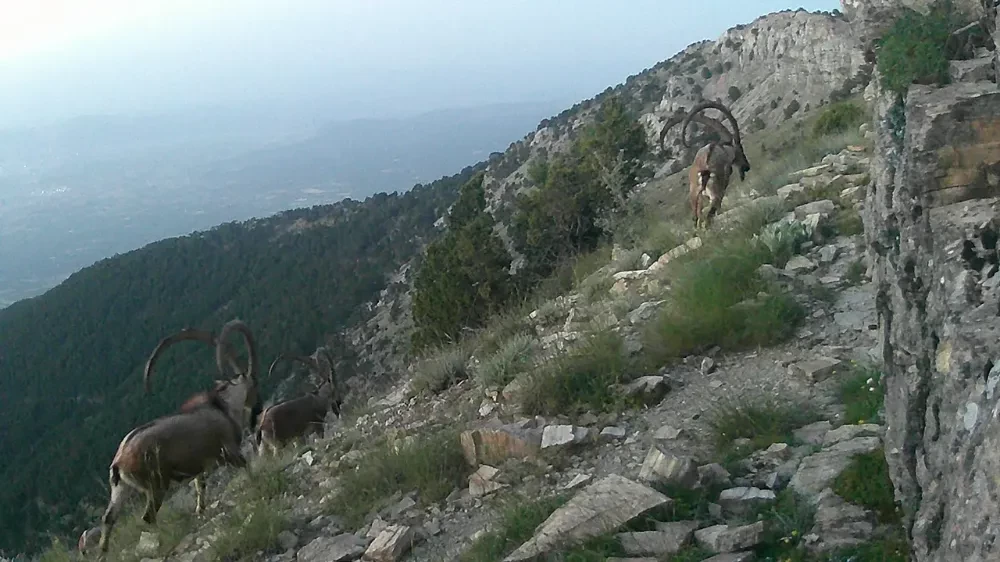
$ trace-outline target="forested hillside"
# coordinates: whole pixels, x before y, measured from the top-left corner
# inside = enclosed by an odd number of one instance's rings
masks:
[[[0,544],[4,550],[19,550],[39,543],[39,530],[60,534],[80,524],[89,506],[106,502],[106,468],[120,440],[132,425],[175,409],[187,395],[207,387],[211,376],[209,349],[191,343],[176,347],[165,357],[149,396],[142,393],[141,368],[159,338],[188,325],[217,330],[226,320],[237,316],[247,321],[257,336],[263,362],[283,350],[311,352],[323,336],[356,322],[360,305],[376,295],[398,264],[413,257],[434,232],[434,224],[458,194],[458,187],[483,167],[479,165],[402,194],[379,194],[366,199],[285,212],[271,218],[226,224],[205,232],[169,239],[102,261],[79,272],[45,294],[0,311],[0,479]],[[277,381],[263,380],[266,398]]]

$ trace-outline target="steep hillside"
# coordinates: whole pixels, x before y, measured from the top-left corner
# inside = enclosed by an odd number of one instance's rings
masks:
[[[663,138],[665,150],[657,149],[662,128],[673,115],[703,99],[720,99],[731,106],[745,134],[762,133],[787,121],[797,121],[827,103],[855,95],[867,84],[871,70],[853,36],[850,23],[840,15],[789,10],[760,17],[748,25],[739,25],[723,33],[717,40],[696,42],[670,58],[540,123],[538,128],[489,161],[485,184],[491,211],[498,222],[498,232],[506,233],[516,194],[534,187],[528,172],[533,163],[567,150],[582,129],[592,122],[595,110],[610,96],[620,96],[644,126],[654,150],[645,164],[657,177],[641,187],[650,192],[663,188],[663,178],[680,170],[691,159],[679,142],[680,127],[675,127]],[[350,332],[350,340],[368,372],[381,373],[398,371],[406,362],[401,352],[409,338],[412,264],[407,263],[396,274],[396,282],[384,289],[369,321]],[[779,150],[787,141],[779,137],[768,141]]]
[[[223,225],[208,231],[162,241],[100,262],[77,273],[42,296],[17,303],[0,313],[0,482],[0,546],[14,549],[30,543],[41,529],[56,532],[76,526],[88,512],[83,502],[101,503],[108,462],[118,442],[132,424],[174,409],[186,395],[206,387],[209,379],[202,366],[208,352],[194,347],[169,353],[150,396],[143,396],[140,375],[145,359],[159,339],[187,325],[216,330],[229,318],[242,317],[255,330],[265,362],[283,350],[308,352],[322,342],[323,334],[333,334],[362,318],[360,306],[378,293],[398,264],[412,258],[435,232],[435,222],[453,201],[458,186],[482,165],[407,192],[285,212],[270,218]],[[265,381],[265,397],[278,381]]]

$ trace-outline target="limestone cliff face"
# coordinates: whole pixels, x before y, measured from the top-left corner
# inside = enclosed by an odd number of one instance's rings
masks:
[[[882,357],[887,378],[886,414],[887,418],[886,455],[897,494],[902,503],[916,561],[983,561],[1000,559],[1000,389],[1000,287],[998,241],[1000,237],[1000,90],[993,81],[958,82],[944,87],[912,86],[905,99],[874,89],[876,147],[871,184],[867,197],[865,224],[877,296]],[[980,62],[988,67],[993,55],[987,53]]]

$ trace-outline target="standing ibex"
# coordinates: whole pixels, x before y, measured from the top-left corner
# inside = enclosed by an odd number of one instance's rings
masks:
[[[279,355],[270,366],[269,375],[281,360],[297,361],[306,365],[322,380],[315,392],[270,406],[262,412],[256,435],[256,444],[259,452],[263,453],[266,447],[275,455],[281,446],[293,439],[322,433],[326,413],[332,410],[338,417],[340,413],[341,399],[339,394],[330,360],[327,356],[325,348],[318,348],[311,356]]]
[[[697,151],[689,172],[689,196],[696,229],[703,224],[707,226],[721,207],[722,200],[730,182],[733,166],[737,167],[741,181],[745,180],[745,175],[751,168],[742,146],[740,130],[737,121],[729,110],[722,103],[714,101],[703,101],[692,108],[684,121],[681,138],[683,145],[688,148],[687,130],[691,121],[695,121],[714,129],[722,139],[710,142]],[[723,123],[716,119],[698,115],[702,111],[710,108],[719,110],[732,125],[733,129],[731,133]],[[707,192],[710,202],[710,207],[703,223],[701,216],[701,196]]]
[[[225,324],[217,341],[211,333],[188,329],[162,340],[147,362],[144,377],[147,391],[153,363],[167,346],[182,340],[199,340],[215,345],[217,367],[225,377],[225,362],[235,367],[236,363],[228,353],[226,343],[228,335],[234,330],[242,333],[248,352],[247,369],[231,380],[218,381],[212,390],[195,395],[185,403],[180,412],[158,418],[134,429],[123,438],[109,468],[110,500],[102,519],[102,532],[99,546],[102,555],[108,551],[110,535],[126,498],[127,486],[145,493],[146,504],[143,520],[152,525],[170,484],[195,479],[198,493],[198,511],[203,510],[204,485],[200,477],[209,469],[220,464],[243,467],[248,463],[239,450],[243,434],[258,401],[257,374],[259,367],[256,346],[251,332],[243,321],[235,319]]]

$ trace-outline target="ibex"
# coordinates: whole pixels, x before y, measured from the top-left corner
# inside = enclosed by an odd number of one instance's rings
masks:
[[[146,503],[143,521],[152,525],[171,483],[195,480],[198,494],[198,512],[204,509],[204,485],[200,477],[208,470],[220,464],[238,467],[248,466],[240,450],[243,432],[250,420],[258,400],[257,375],[259,368],[256,346],[251,332],[243,321],[234,318],[224,326],[217,341],[212,334],[198,330],[186,329],[161,341],[147,362],[144,374],[145,387],[148,392],[151,371],[157,358],[167,346],[182,340],[199,340],[215,345],[217,367],[225,377],[225,362],[235,367],[236,363],[228,353],[226,343],[228,335],[234,330],[242,333],[248,352],[248,368],[230,380],[218,381],[212,390],[195,395],[184,404],[179,412],[159,418],[133,429],[121,441],[109,468],[110,500],[102,519],[102,531],[99,546],[102,557],[107,552],[111,533],[125,500],[128,486],[145,493]]]
[[[332,410],[338,417],[340,413],[341,399],[338,391],[331,364],[324,348],[319,348],[311,356],[279,355],[270,366],[269,375],[281,360],[297,361],[308,366],[322,381],[316,390],[310,394],[289,400],[270,406],[262,412],[256,435],[256,444],[259,452],[263,453],[267,448],[275,455],[279,448],[293,439],[322,433],[326,413]]]
[[[681,138],[683,145],[688,148],[687,130],[691,121],[696,121],[713,129],[720,135],[721,140],[710,142],[698,150],[689,171],[689,196],[696,229],[703,224],[707,226],[720,208],[724,196],[730,182],[733,167],[737,168],[742,182],[751,167],[743,149],[739,126],[732,114],[722,103],[714,101],[703,101],[692,108],[684,121]],[[733,126],[731,133],[720,120],[698,115],[702,111],[710,108],[719,110]],[[703,222],[701,216],[701,196],[707,192],[710,202],[710,207]]]

